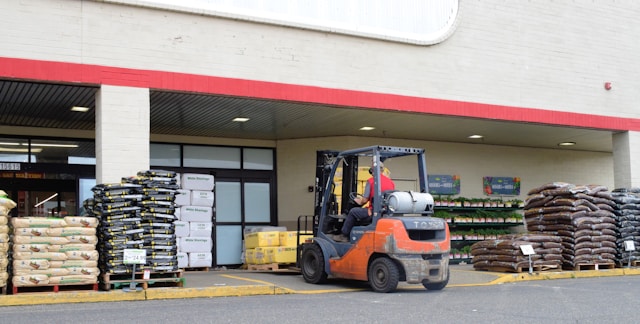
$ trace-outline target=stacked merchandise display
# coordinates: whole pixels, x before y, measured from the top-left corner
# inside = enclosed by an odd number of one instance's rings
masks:
[[[179,221],[176,222],[176,234],[178,238],[178,259],[180,268],[207,268],[212,266],[213,258],[212,249],[213,245],[212,234],[213,228],[214,180],[213,175],[202,174],[186,173],[181,176],[181,188],[178,192],[176,203],[179,207]]]
[[[94,187],[93,212],[100,218],[99,237],[100,265],[102,272],[110,274],[117,274],[128,273],[132,272],[132,267],[124,264],[124,249],[146,249],[146,263],[139,268],[141,270],[148,269],[154,272],[174,271],[178,270],[177,261],[177,248],[174,223],[175,219],[175,208],[173,203],[178,187],[175,172],[160,170],[139,171],[136,177],[123,178],[121,183],[105,184],[99,184]]]
[[[9,262],[9,254],[10,242],[9,235],[10,231],[9,226],[9,214],[12,209],[16,207],[16,203],[8,197],[6,193],[2,190],[0,190],[0,287],[6,287],[9,276],[8,270]]]
[[[616,205],[611,194],[606,187],[595,185],[580,186],[561,182],[547,184],[531,190],[525,204],[525,221],[527,229],[530,233],[547,234],[558,236],[562,239],[563,251],[563,269],[580,269],[580,266],[595,265],[613,267],[616,257],[616,225],[614,212]]]
[[[623,189],[615,189],[612,193],[613,198],[617,205],[615,213],[618,226],[618,235],[616,260],[619,265],[635,265],[640,259],[640,251],[637,249],[640,248],[640,189]],[[628,248],[624,245],[629,241],[633,242],[633,248]]]
[[[12,281],[15,293],[19,287],[94,284],[96,289],[99,274],[96,229],[98,222],[97,218],[82,216],[68,216],[63,218],[33,217],[18,217],[10,219],[13,229],[13,274]]]
[[[244,234],[244,244],[245,248],[244,255],[245,262],[249,270],[262,270],[266,269],[273,270],[279,269],[279,265],[288,265],[296,262],[298,242],[302,243],[307,239],[312,237],[312,234],[301,234],[299,239],[297,231],[288,231],[283,227],[259,227],[247,229]]]
[[[561,269],[562,263],[562,240],[559,236],[547,235],[525,234],[519,234],[515,235],[508,235],[500,239],[492,240],[487,240],[475,243],[471,247],[473,269],[495,271],[522,272],[523,269],[531,267],[538,270]],[[531,245],[535,252],[531,257],[531,266],[529,263],[529,257],[524,255],[520,248],[524,245]]]

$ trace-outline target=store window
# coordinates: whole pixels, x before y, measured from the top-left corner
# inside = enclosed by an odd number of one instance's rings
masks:
[[[234,147],[197,146],[188,146],[184,146],[184,167],[207,168],[232,169],[241,169],[240,161],[241,149]]]
[[[245,148],[243,151],[243,169],[262,170],[273,170],[273,150],[268,149]]]
[[[7,162],[28,163],[29,159],[28,140],[26,139],[4,138],[0,138],[0,161]]]
[[[158,166],[173,167],[179,167],[181,158],[180,149],[180,145],[176,144],[150,144],[150,165]]]
[[[260,183],[248,182],[244,184],[245,202],[245,221],[248,223],[269,223],[271,219],[270,208],[270,183]]]

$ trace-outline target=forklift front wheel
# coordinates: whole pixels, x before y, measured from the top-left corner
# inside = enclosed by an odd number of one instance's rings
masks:
[[[325,283],[328,277],[327,273],[324,268],[325,265],[324,258],[321,248],[318,244],[308,244],[304,249],[302,253],[301,268],[301,272],[303,277],[306,282],[314,284],[318,284]]]

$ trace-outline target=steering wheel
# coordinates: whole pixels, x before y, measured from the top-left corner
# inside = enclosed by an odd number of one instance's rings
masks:
[[[349,196],[350,202],[355,203],[353,204],[360,205],[354,200],[358,197],[362,197],[363,196],[356,192],[352,192],[348,194],[350,195]]]

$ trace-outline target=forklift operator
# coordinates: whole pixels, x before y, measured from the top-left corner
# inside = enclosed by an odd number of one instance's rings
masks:
[[[361,206],[365,205],[368,202],[370,202],[368,208],[359,207],[355,207],[350,210],[346,218],[342,227],[341,234],[334,235],[334,240],[338,242],[350,242],[349,237],[351,230],[357,221],[362,221],[367,219],[371,220],[373,205],[371,202],[374,194],[373,185],[374,179],[372,175],[367,181],[364,194],[355,198],[354,202]],[[381,193],[390,190],[395,190],[395,184],[390,178],[383,174],[384,166],[382,162],[379,163],[380,171]]]

